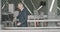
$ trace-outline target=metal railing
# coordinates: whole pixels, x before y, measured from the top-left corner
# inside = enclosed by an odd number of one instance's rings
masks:
[[[34,22],[35,27],[36,26],[36,22],[55,22],[53,23],[58,22],[60,22],[60,20],[56,19],[58,20],[26,20],[31,23],[32,22]],[[10,27],[14,27],[14,22],[16,26],[16,22],[8,21],[4,21],[5,24],[4,24],[7,28],[7,26]],[[8,22],[9,25],[7,25]]]

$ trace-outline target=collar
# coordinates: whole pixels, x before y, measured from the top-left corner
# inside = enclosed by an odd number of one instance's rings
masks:
[[[21,10],[22,12],[24,8],[22,8]]]

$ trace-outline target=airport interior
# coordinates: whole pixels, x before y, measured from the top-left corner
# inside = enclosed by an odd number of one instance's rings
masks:
[[[1,0],[0,5],[1,3],[0,7],[1,5],[1,19],[0,23],[1,21],[1,26],[2,30],[7,30],[12,29],[10,30],[18,29],[22,30],[27,29],[32,29],[37,30],[45,28],[51,28],[52,29],[57,28],[55,29],[60,28],[60,3],[59,5],[60,1],[60,0]],[[13,17],[15,16],[13,16],[15,9],[16,9],[19,2],[22,2],[23,4],[28,10],[31,14],[28,15],[28,21],[27,19],[28,24],[27,22],[28,26],[29,27],[24,27],[26,28],[22,27],[18,27],[16,26],[16,22],[13,22]],[[18,21],[18,19],[15,20]],[[16,29],[16,27],[17,27],[17,28]]]

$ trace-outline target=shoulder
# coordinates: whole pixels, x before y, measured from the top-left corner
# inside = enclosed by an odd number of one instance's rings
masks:
[[[20,12],[18,11],[13,11],[16,12]]]
[[[26,12],[28,11],[27,8],[22,9]]]
[[[18,16],[19,12],[20,11],[14,11],[14,15],[15,17]]]
[[[14,11],[14,13],[19,13],[19,11]]]

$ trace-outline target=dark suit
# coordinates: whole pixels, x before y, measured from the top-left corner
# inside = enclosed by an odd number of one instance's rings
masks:
[[[19,22],[21,22],[21,25],[18,27],[27,27],[27,18],[29,13],[27,9],[25,8],[24,7],[23,11],[20,11],[18,17],[16,18],[19,18]]]

